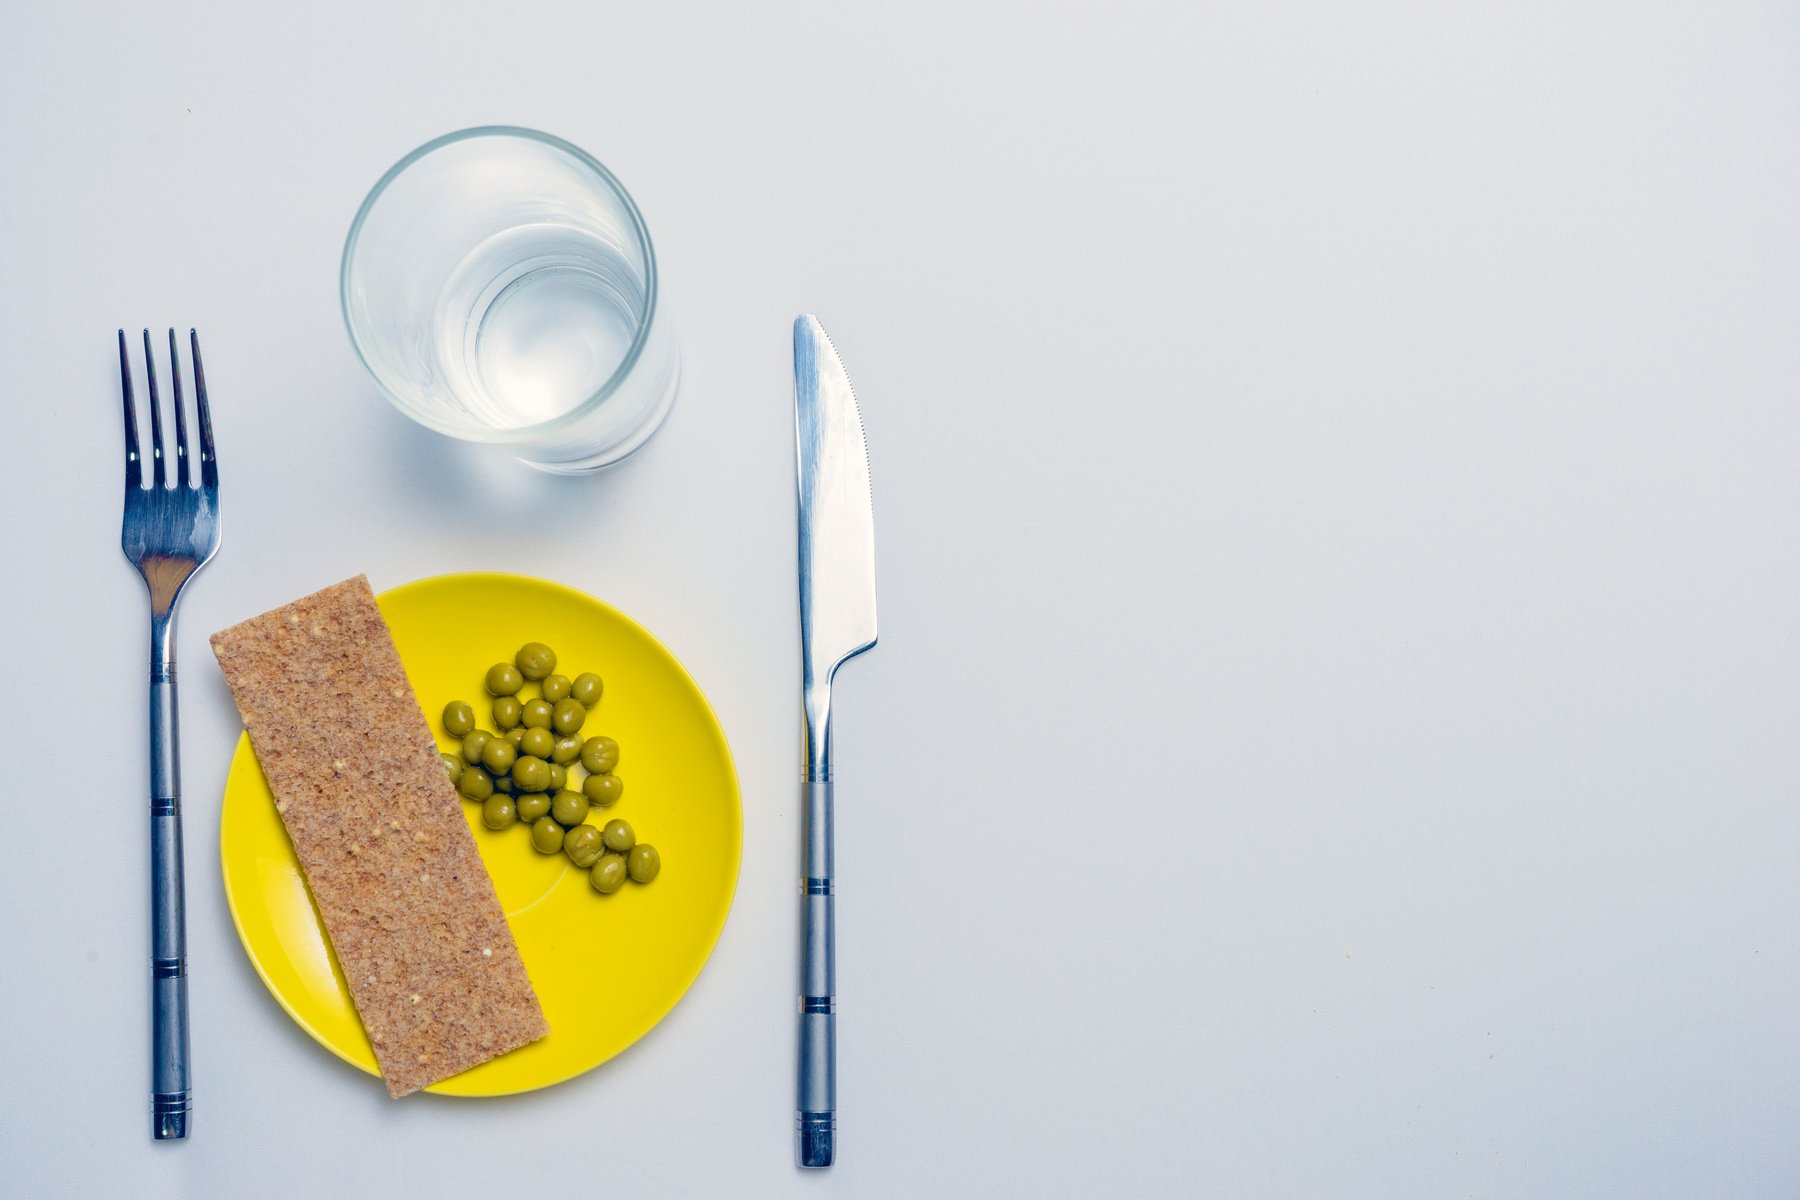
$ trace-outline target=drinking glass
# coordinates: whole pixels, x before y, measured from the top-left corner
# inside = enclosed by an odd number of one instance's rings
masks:
[[[598,470],[632,454],[656,432],[674,402],[679,376],[679,348],[664,307],[650,234],[630,194],[600,162],[567,141],[521,127],[481,127],[448,134],[412,151],[383,176],[360,207],[346,240],[341,268],[341,300],[350,338],[365,366],[392,404],[421,424],[459,439],[505,446],[526,463],[549,472],[572,474]]]

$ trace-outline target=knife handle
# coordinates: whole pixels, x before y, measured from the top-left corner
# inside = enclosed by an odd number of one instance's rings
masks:
[[[835,948],[833,856],[833,783],[827,778],[804,781],[803,870],[803,955],[799,1017],[797,1088],[798,1166],[805,1168],[825,1168],[833,1163],[835,1139]]]

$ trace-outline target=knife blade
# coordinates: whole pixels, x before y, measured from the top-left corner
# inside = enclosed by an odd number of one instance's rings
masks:
[[[832,759],[830,731],[832,678],[843,662],[873,646],[877,640],[872,499],[866,441],[858,408],[844,366],[817,318],[802,314],[793,327],[798,518],[798,570],[803,672],[803,941],[796,1093],[799,1166],[809,1168],[828,1167],[835,1157],[835,952]]]

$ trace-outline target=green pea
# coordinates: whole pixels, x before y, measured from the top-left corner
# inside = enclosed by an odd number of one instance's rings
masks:
[[[660,873],[660,855],[654,846],[646,843],[635,845],[629,852],[627,863],[630,878],[639,883],[649,883]]]
[[[492,786],[494,791],[502,794],[511,795],[515,793],[515,784],[511,777],[506,775],[497,775],[492,778]]]
[[[497,729],[508,731],[520,725],[523,705],[516,697],[508,695],[496,698],[492,706],[492,715]]]
[[[548,766],[548,784],[546,790],[552,792],[563,791],[567,783],[567,768],[560,764],[552,763]]]
[[[548,815],[551,807],[551,797],[544,792],[519,793],[515,798],[515,805],[520,822],[534,823]]]
[[[554,709],[550,702],[539,698],[525,702],[523,709],[522,722],[528,728],[540,728],[548,730],[552,726]]]
[[[534,848],[541,854],[548,855],[560,852],[564,844],[564,830],[557,822],[548,817],[542,817],[531,825],[531,837]]]
[[[441,753],[440,758],[446,768],[450,782],[454,784],[458,781],[462,773],[464,765],[462,760],[458,756],[447,753]]]
[[[483,768],[471,764],[464,769],[459,778],[457,785],[458,791],[465,797],[472,800],[482,801],[488,799],[494,791],[491,779]]]
[[[548,760],[552,757],[555,746],[555,737],[549,730],[534,728],[528,728],[522,735],[518,749],[521,753]]]
[[[580,755],[582,764],[590,773],[598,775],[610,773],[619,761],[619,747],[617,742],[609,737],[597,736],[587,739],[582,745]]]
[[[572,682],[570,696],[591,710],[599,701],[603,692],[603,679],[598,675],[590,672],[578,675]]]
[[[608,822],[602,830],[603,840],[609,850],[622,853],[630,850],[635,843],[635,834],[630,824],[617,818]]]
[[[578,824],[565,833],[563,848],[573,865],[582,870],[590,869],[604,851],[604,846],[601,831],[592,825]]]
[[[549,647],[539,642],[530,642],[521,647],[517,653],[514,661],[518,671],[526,680],[542,680],[548,677],[555,669],[557,658],[555,652]]]
[[[552,714],[553,727],[558,734],[567,735],[575,734],[585,722],[587,715],[587,709],[577,701],[569,698],[565,698],[555,703]]]
[[[512,798],[502,795],[492,795],[483,804],[483,822],[491,830],[502,830],[515,824],[517,819],[515,806]]]
[[[549,765],[540,758],[527,755],[518,758],[512,767],[511,773],[516,787],[523,792],[540,792],[547,789],[549,781]]]
[[[578,735],[566,735],[555,738],[553,751],[550,756],[553,762],[566,765],[575,761],[580,757],[582,742]]]
[[[589,801],[580,793],[565,790],[555,796],[552,803],[551,814],[557,821],[565,826],[571,827],[581,824],[585,819],[589,811]]]
[[[504,774],[512,768],[517,758],[517,752],[511,743],[505,740],[495,740],[489,742],[482,752],[482,765],[489,771],[495,774]]]
[[[541,696],[554,704],[569,696],[571,691],[572,684],[567,676],[560,674],[552,674],[544,678],[540,686]]]
[[[505,663],[496,663],[488,670],[485,680],[486,689],[493,697],[515,695],[523,685],[524,679],[520,671],[513,666]]]
[[[624,787],[622,779],[616,775],[589,775],[583,782],[583,794],[593,805],[603,808],[610,807],[622,797]]]
[[[455,701],[446,705],[442,717],[442,723],[445,731],[454,737],[461,738],[475,728],[473,708],[467,703],[462,701]]]
[[[461,747],[462,756],[467,763],[474,764],[479,763],[483,751],[486,745],[495,735],[485,730],[475,729],[464,736]]]
[[[594,890],[603,894],[612,894],[622,887],[627,877],[627,862],[621,855],[608,853],[601,856],[595,863],[590,872],[590,883]]]
[[[524,736],[527,730],[522,727],[517,727],[507,732],[501,740],[505,741],[514,749],[515,753],[519,751],[522,745]]]

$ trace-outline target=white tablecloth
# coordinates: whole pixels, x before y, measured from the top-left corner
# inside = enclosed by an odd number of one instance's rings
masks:
[[[10,464],[0,482],[10,674],[0,1192],[21,1197],[642,1196],[1776,1197],[1800,1193],[1800,898],[1800,272],[1800,24],[1770,4],[651,4],[96,4],[18,0],[0,10],[0,380]],[[217,871],[217,801],[237,722],[203,640],[214,629],[361,570],[379,585],[479,567],[535,573],[600,594],[666,638],[717,704],[744,779],[746,860],[734,913],[710,966],[674,1015],[622,1058],[570,1084],[504,1102],[398,1101],[315,1045],[270,999],[236,943]],[[347,346],[334,294],[341,237],[367,187],[401,154],[442,131],[496,121],[538,126],[578,142],[619,172],[648,215],[685,342],[685,382],[672,420],[643,456],[600,478],[561,482],[415,429],[378,399]],[[791,1167],[798,721],[788,325],[798,310],[820,313],[850,366],[868,426],[877,499],[882,645],[844,671],[838,696],[841,1163],[821,1177]],[[148,1141],[144,599],[117,547],[120,438],[112,331],[122,325],[201,329],[223,462],[226,545],[186,600],[180,643],[196,1117],[190,1144]]]

